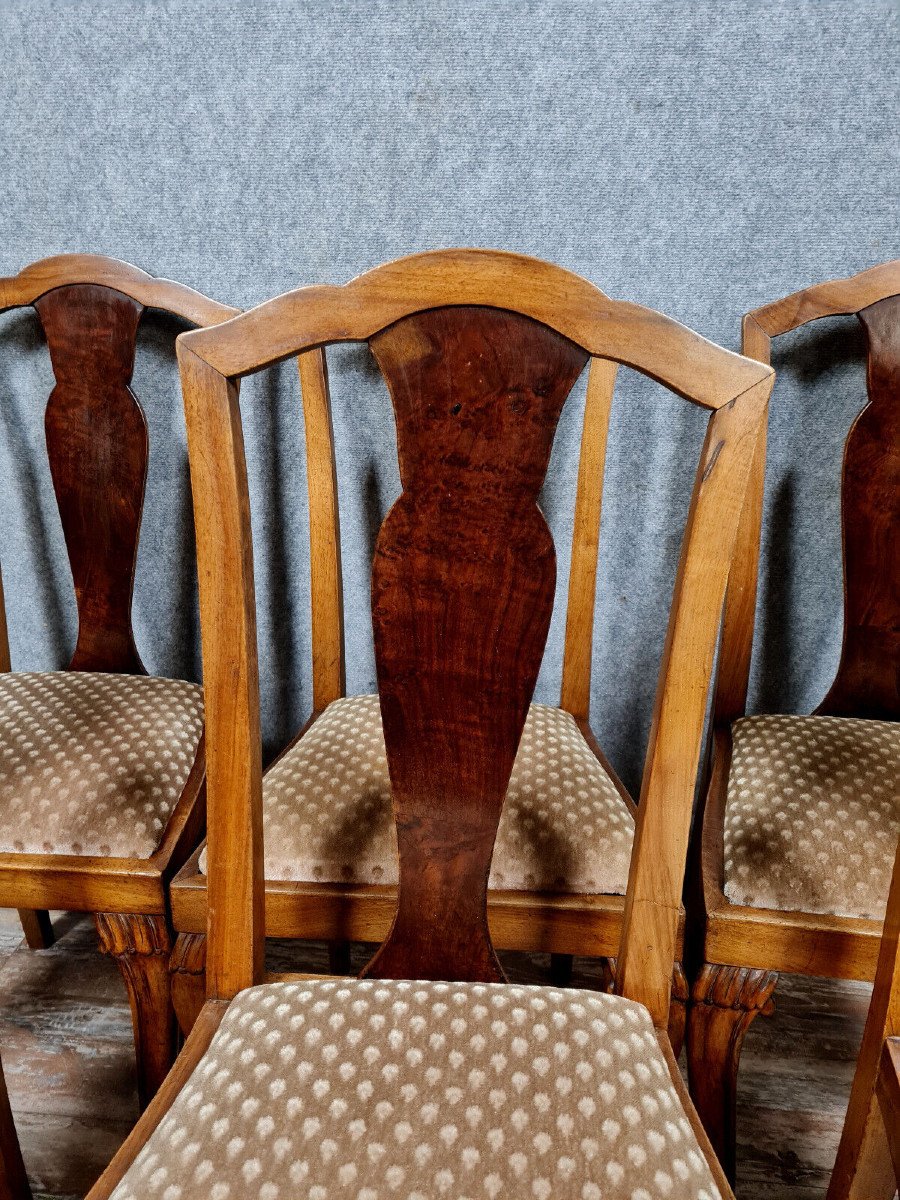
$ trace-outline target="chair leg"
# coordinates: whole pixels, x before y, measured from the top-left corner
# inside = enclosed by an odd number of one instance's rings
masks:
[[[0,1200],[31,1200],[32,1195],[26,1173],[16,1132],[4,1076],[0,1066]]]
[[[687,1019],[689,989],[686,976],[681,963],[676,961],[674,965],[668,1027],[668,1033],[674,1056],[678,1060],[684,1043]]]
[[[205,1001],[206,934],[178,933],[170,959],[169,968],[172,1000],[180,1029],[185,1038],[189,1035]]]
[[[54,944],[55,937],[48,910],[17,909],[27,945],[33,950],[46,949]]]
[[[690,1093],[702,1122],[727,1177],[733,1184],[736,1167],[736,1095],[739,1060],[745,1033],[758,1014],[770,1015],[774,1010],[773,994],[779,977],[774,972],[726,965],[705,964],[693,984],[687,1019],[687,1060]]]
[[[349,975],[351,970],[351,947],[349,942],[341,941],[328,943],[329,974],[335,976]]]
[[[102,950],[116,960],[125,983],[131,1007],[136,1052],[138,1096],[142,1112],[153,1097],[174,1062],[176,1049],[176,1022],[171,1000],[168,964],[171,950],[171,937],[166,919],[163,915],[96,913],[95,920]]]
[[[573,978],[574,956],[570,954],[552,953],[550,957],[550,980],[553,985],[559,987],[565,987],[570,985]]]

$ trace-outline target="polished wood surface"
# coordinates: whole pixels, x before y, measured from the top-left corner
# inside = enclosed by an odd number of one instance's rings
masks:
[[[574,514],[561,688],[560,706],[585,722],[589,715],[599,542],[601,523],[603,490],[609,422],[618,365],[605,359],[592,358],[588,377]]]
[[[207,750],[207,801],[209,917],[206,983],[208,998],[227,1000],[261,978],[264,931],[264,888],[262,869],[261,743],[255,601],[249,495],[236,381],[225,379],[193,351],[184,334],[177,343],[185,405],[197,545]]]
[[[56,381],[45,415],[47,449],[74,585],[79,617],[78,639],[69,669],[146,674],[135,645],[131,619],[132,595],[149,454],[148,430],[143,410],[130,389],[138,324],[145,309],[130,297],[107,287],[83,284],[57,288],[41,297],[34,305],[46,336]]]
[[[185,285],[162,278],[157,278],[130,264],[107,256],[88,254],[65,254],[42,259],[25,267],[16,276],[0,277],[0,310],[33,305],[50,291],[72,285],[87,285],[111,288],[131,298],[145,308],[166,311],[198,327],[213,325],[235,316],[239,310],[209,298]]]
[[[845,444],[841,490],[844,570],[844,638],[835,681],[817,711],[822,714],[900,720],[900,294],[882,300],[858,313],[868,338],[868,403],[853,423]]]
[[[730,724],[745,713],[752,652],[765,472],[765,432],[761,430],[727,594],[715,700],[711,771],[697,831],[700,836],[689,885],[690,923],[697,936],[691,949],[693,986],[687,1038],[695,1099],[723,1162],[733,1163],[735,1092],[742,1037],[725,1032],[747,1028],[747,1013],[771,1012],[769,984],[764,1005],[711,1006],[708,995],[729,996],[728,981],[736,970],[750,980],[782,971],[870,981],[875,973],[881,934],[880,922],[836,916],[766,910],[731,904],[724,895],[724,818],[731,750]],[[845,629],[840,663],[833,685],[816,712],[897,720],[900,673],[900,294],[900,259],[847,278],[817,285],[747,314],[743,323],[743,350],[761,362],[770,363],[772,338],[823,317],[857,314],[868,334],[868,402],[852,426],[845,447],[841,497],[844,544]]]
[[[304,416],[309,514],[310,551],[311,638],[315,651],[313,658],[313,710],[317,713],[344,694],[345,677],[342,588],[338,489],[326,359],[322,349],[313,349],[297,356]]]
[[[486,898],[490,862],[501,809],[544,650],[552,610],[556,576],[553,540],[537,504],[562,406],[588,356],[558,334],[525,317],[491,308],[441,308],[397,322],[369,343],[389,387],[395,412],[402,493],[383,523],[376,543],[372,579],[372,609],[379,691],[399,844],[400,880],[396,922],[366,973],[377,977],[490,980],[502,978],[487,929]]]
[[[760,381],[759,367],[711,342],[671,318],[643,306],[610,298],[582,277],[539,259],[501,251],[464,248],[425,252],[382,265],[341,286],[315,286],[296,290],[262,304],[221,326],[214,338],[197,330],[189,346],[224,378],[239,378],[318,346],[351,341],[364,342],[396,321],[419,312],[443,306],[488,306],[521,313],[559,332],[594,357],[607,358],[632,367],[700,406],[717,409]]]
[[[237,312],[179,284],[157,279],[134,267],[99,255],[63,255],[33,264],[13,277],[0,279],[0,309],[33,305],[46,337],[56,383],[46,408],[45,423],[48,457],[71,568],[79,619],[78,637],[70,669],[144,674],[131,627],[131,601],[149,448],[147,427],[141,407],[130,389],[138,324],[146,308],[160,309],[195,324],[227,320]],[[96,914],[102,944],[119,965],[133,1008],[141,1103],[146,1102],[170,1065],[175,1047],[166,966],[169,949],[166,890],[169,877],[181,866],[204,831],[204,744],[201,738],[191,772],[156,850],[148,859],[0,853],[0,903],[20,910],[28,939],[36,948],[49,944],[48,909],[79,909]],[[0,666],[9,669],[8,643],[4,638]]]

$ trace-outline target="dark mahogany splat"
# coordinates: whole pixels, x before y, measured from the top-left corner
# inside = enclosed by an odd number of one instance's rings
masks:
[[[842,491],[845,611],[843,648],[836,678],[818,713],[900,720],[900,296],[890,296],[858,313],[868,337],[868,403],[852,426],[845,445]]]
[[[502,979],[485,921],[487,880],[499,816],[544,650],[555,588],[555,552],[550,532],[536,502],[545,475],[560,410],[588,355],[560,335],[524,316],[490,308],[435,309],[403,320],[373,338],[370,344],[390,389],[396,417],[402,493],[381,527],[375,550],[372,589],[375,653],[400,852],[400,890],[394,929],[365,972],[371,976],[461,980]]]
[[[74,582],[79,618],[78,639],[69,669],[145,674],[135,645],[131,622],[133,583],[148,461],[148,434],[143,410],[128,386],[133,372],[137,329],[144,307],[118,291],[98,285],[70,285],[48,292],[35,303],[48,343],[56,384],[48,403],[45,420],[48,456]]]

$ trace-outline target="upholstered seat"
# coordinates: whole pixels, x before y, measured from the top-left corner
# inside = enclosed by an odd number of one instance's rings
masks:
[[[195,758],[203,727],[203,696],[201,687],[184,681],[138,676],[68,671],[62,672],[0,674],[0,852],[147,858],[156,850],[169,817],[182,792]]]
[[[341,980],[273,984],[243,991],[232,1002],[208,1050],[112,1196],[113,1200],[319,1200],[344,1196],[360,1200],[522,1197],[559,1200],[710,1200],[720,1196],[675,1089],[648,1013],[641,1005],[617,996],[530,986]]]
[[[355,696],[332,702],[304,736],[264,777],[265,875],[267,879],[318,882],[397,883],[396,833],[391,808],[391,795],[378,696]],[[532,704],[524,728],[498,830],[490,880],[494,889],[550,890],[594,894],[625,894],[633,836],[632,813],[568,712],[549,706]],[[205,851],[199,867],[205,872]]]
[[[900,723],[826,716],[763,715],[740,719],[732,725],[733,748],[726,800],[724,831],[725,895],[732,903],[755,907],[882,920],[900,824]]]

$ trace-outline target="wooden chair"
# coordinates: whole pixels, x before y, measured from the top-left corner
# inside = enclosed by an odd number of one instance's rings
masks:
[[[47,339],[56,383],[47,405],[45,423],[49,462],[74,584],[79,619],[77,644],[66,672],[12,673],[4,611],[0,628],[0,905],[19,908],[30,945],[48,945],[52,934],[46,909],[57,908],[93,912],[102,948],[116,959],[127,987],[133,1014],[141,1104],[146,1103],[174,1060],[174,1031],[167,971],[170,948],[166,883],[202,836],[204,767],[202,691],[196,684],[148,677],[135,646],[131,623],[131,601],[149,452],[146,417],[130,389],[138,325],[145,308],[161,309],[196,325],[210,325],[237,312],[181,285],[154,278],[128,264],[94,255],[64,255],[34,263],[15,277],[0,279],[0,310],[32,305]]]
[[[740,1051],[746,1030],[758,1014],[771,1012],[778,971],[862,980],[873,979],[900,807],[900,443],[900,260],[849,278],[816,286],[754,311],[744,318],[744,352],[768,363],[771,338],[828,315],[857,313],[868,335],[868,402],[854,423],[845,444],[842,486],[845,609],[843,649],[835,681],[813,716],[773,715],[745,717],[755,606],[765,458],[764,437],[757,452],[728,593],[714,715],[713,758],[696,871],[690,877],[697,884],[692,925],[698,932],[700,967],[693,981],[687,1033],[691,1093],[719,1156],[732,1179],[735,1159],[735,1094]]]
[[[840,1144],[826,1200],[891,1200],[900,1185],[900,845],[898,841],[872,997]]]
[[[329,941],[334,974],[348,969],[339,949],[352,941],[379,942],[387,935],[396,906],[397,862],[387,762],[377,696],[345,697],[338,486],[325,359],[320,353],[299,356],[305,424],[309,495],[313,670],[313,712],[310,720],[264,774],[266,930],[269,937]],[[594,738],[589,722],[593,628],[606,440],[618,364],[596,356],[590,363],[575,507],[560,705],[530,707],[499,828],[488,893],[488,915],[493,943],[500,948],[551,954],[553,981],[564,981],[573,954],[611,958],[618,946],[634,829],[635,804]],[[171,884],[172,916],[178,936],[172,958],[172,995],[183,1032],[188,1033],[204,1001],[207,905],[205,847],[193,854]],[[675,975],[671,1034],[677,1052],[683,1039],[687,985],[679,963]]]
[[[711,1197],[730,1194],[687,1100],[666,1033],[686,849],[714,650],[744,488],[772,382],[769,369],[724,351],[655,312],[612,300],[576,276],[535,260],[488,251],[456,250],[420,255],[375,269],[343,287],[312,287],[273,300],[223,326],[179,338],[197,531],[207,727],[209,856],[207,999],[170,1077],[91,1195],[92,1199],[313,1196],[442,1195]],[[618,995],[504,984],[487,922],[487,887],[494,836],[543,652],[554,594],[554,548],[536,503],[562,402],[589,356],[633,365],[712,412],[699,466],[677,579],[641,796],[616,975]],[[322,346],[337,341],[368,341],[389,385],[396,417],[403,493],[382,525],[374,554],[372,605],[380,699],[398,835],[400,880],[396,911],[387,937],[359,980],[286,975],[264,984],[263,806],[252,544],[238,393],[239,378],[299,353],[304,369],[324,383]]]

